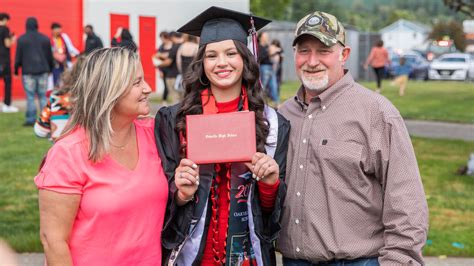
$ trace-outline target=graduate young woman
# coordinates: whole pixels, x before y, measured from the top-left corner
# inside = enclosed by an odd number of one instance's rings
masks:
[[[160,109],[155,120],[155,136],[164,169],[169,181],[170,191],[162,238],[164,263],[179,265],[276,265],[273,243],[280,231],[279,216],[286,190],[284,181],[289,130],[290,126],[288,121],[264,103],[263,92],[259,82],[259,68],[254,56],[247,46],[248,32],[257,30],[267,24],[268,20],[217,7],[211,7],[183,26],[178,31],[200,37],[199,50],[190,66],[190,70],[184,78],[185,95],[183,101],[176,105]],[[255,112],[256,128],[256,151],[251,161],[243,163],[219,163],[198,165],[186,158],[186,115],[234,112],[247,110]],[[223,154],[229,151],[222,150]]]

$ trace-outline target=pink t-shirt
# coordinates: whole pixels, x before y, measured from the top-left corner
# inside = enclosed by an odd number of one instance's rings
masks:
[[[383,47],[373,47],[371,50],[366,63],[370,63],[372,67],[376,68],[383,67],[388,64],[389,64],[389,56],[387,50]]]
[[[168,185],[155,144],[153,129],[153,119],[135,120],[139,157],[137,165],[133,171],[126,168],[107,156],[99,163],[94,164],[87,159],[87,143],[84,129],[79,129],[59,141],[49,150],[45,164],[34,180],[38,188],[69,194],[81,194],[81,201],[73,226],[69,243],[74,265],[161,265],[161,235],[168,195]]]

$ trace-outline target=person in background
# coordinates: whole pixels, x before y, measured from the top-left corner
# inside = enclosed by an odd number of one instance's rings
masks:
[[[192,35],[186,34],[184,34],[184,40],[185,40],[180,46],[177,53],[177,66],[180,73],[184,76],[188,69],[195,56],[197,53],[199,47],[198,42],[198,37]]]
[[[161,265],[161,234],[168,195],[168,185],[155,144],[153,122],[152,118],[138,118],[148,115],[150,111],[148,100],[151,89],[145,80],[141,63],[138,54],[125,47],[114,47],[95,50],[87,56],[81,73],[72,91],[73,100],[70,121],[61,136],[48,152],[44,164],[34,180],[39,192],[40,235],[44,250],[47,265],[75,266],[102,265]]]
[[[271,60],[271,55],[269,49],[270,46],[268,32],[260,32],[258,35],[258,61],[260,65],[260,72],[261,76],[260,77],[262,85],[268,95],[274,104],[279,104],[279,99],[277,85],[276,74],[273,70],[273,64]]]
[[[0,78],[3,78],[4,82],[4,103],[2,106],[2,112],[7,113],[13,113],[19,111],[17,107],[13,106],[11,102],[12,86],[11,60],[10,47],[16,42],[16,38],[14,34],[9,31],[8,24],[10,17],[7,13],[0,13]]]
[[[371,50],[367,59],[363,67],[367,70],[370,63],[372,67],[376,76],[376,84],[377,82],[376,92],[380,94],[382,87],[382,81],[385,71],[385,66],[389,65],[390,63],[388,52],[383,46],[384,44],[382,40],[378,40],[376,44]]]
[[[160,74],[164,82],[164,84],[163,101],[167,101],[169,89],[166,82],[167,76],[166,74],[168,70],[168,67],[161,64],[168,58],[168,56],[173,44],[169,36],[169,32],[164,31],[160,33],[160,35],[161,43],[157,51],[153,56],[154,60],[157,62],[155,65],[160,72]]]
[[[200,37],[198,53],[184,78],[185,95],[183,101],[176,105],[160,109],[155,119],[155,135],[159,152],[163,157],[162,163],[170,183],[170,192],[165,227],[163,231],[164,263],[171,265],[276,265],[273,243],[279,232],[279,217],[286,188],[283,178],[286,167],[286,156],[290,124],[273,109],[265,105],[258,74],[258,64],[246,45],[250,24],[250,15],[216,7],[211,7],[181,27],[179,31]],[[255,111],[257,148],[251,162],[241,163],[222,163],[197,165],[186,157],[186,115],[225,113],[239,111]],[[256,31],[265,25],[270,21],[253,16]]]
[[[63,72],[72,65],[72,58],[80,54],[77,48],[75,48],[67,34],[62,31],[62,27],[58,22],[53,22],[51,26],[52,34],[51,40],[51,44],[53,51],[53,56],[55,60],[53,71],[53,81],[54,87],[59,87],[60,77]]]
[[[133,40],[133,37],[130,32],[128,28],[118,27],[116,32],[114,36],[111,41],[111,47],[125,47],[133,51],[137,51],[138,48],[136,44]]]
[[[269,47],[270,58],[273,66],[273,70],[276,76],[277,84],[277,90],[278,98],[280,98],[280,88],[282,81],[282,74],[283,54],[283,50],[281,47],[280,41],[275,39],[271,43]]]
[[[46,138],[44,137],[49,137],[51,141],[55,142],[62,132],[66,125],[69,119],[71,106],[70,97],[70,92],[79,76],[82,70],[82,66],[84,61],[84,56],[79,56],[70,70],[67,70],[62,74],[60,87],[54,90],[49,97],[47,104],[43,109],[34,126],[34,131],[36,136]]]
[[[26,120],[23,126],[33,126],[36,120],[36,116],[37,108],[35,104],[35,96],[37,96],[39,103],[39,110],[43,109],[47,102],[46,93],[48,81],[48,74],[53,70],[54,62],[50,41],[48,37],[38,32],[38,23],[36,17],[29,17],[26,21],[26,33],[19,37],[16,50],[15,61],[14,74],[18,76],[20,67],[22,71],[22,82],[27,98]]]
[[[178,47],[185,42],[185,37],[183,33],[175,31],[171,31],[173,32],[170,32],[170,38],[173,43],[173,44],[178,45]]]
[[[170,39],[172,42],[171,48],[168,51],[162,62],[158,67],[161,68],[166,68],[166,77],[165,81],[168,92],[169,101],[174,104],[181,100],[183,96],[183,91],[176,89],[176,79],[179,74],[177,63],[177,53],[179,48],[182,44],[183,39],[182,37],[182,33],[175,32],[171,32],[169,35]]]
[[[428,208],[414,151],[404,122],[398,110],[384,97],[356,83],[345,65],[352,49],[347,45],[344,27],[333,15],[316,10],[303,18],[297,24],[293,43],[296,73],[302,84],[295,95],[283,103],[278,110],[289,120],[292,126],[289,143],[286,180],[288,189],[283,207],[281,223],[282,229],[277,246],[283,256],[283,265],[353,265],[423,265],[422,249],[426,241],[428,229]]]
[[[399,88],[399,96],[404,96],[409,77],[409,75],[412,69],[407,63],[406,65],[406,60],[405,58],[401,56],[399,60],[399,65],[395,67],[393,71],[395,76],[394,80],[391,83],[392,87],[393,86],[397,85]]]
[[[93,26],[91,25],[86,25],[84,28],[84,33],[85,33],[87,37],[85,43],[85,48],[84,52],[86,55],[97,49],[103,48],[103,44],[101,39],[94,33]]]
[[[197,53],[199,47],[198,42],[198,38],[195,36],[184,34],[184,42],[180,46],[177,52],[176,60],[177,66],[180,76],[177,80],[176,83],[179,83],[180,90],[182,90],[182,80],[189,69],[189,67],[194,58]]]

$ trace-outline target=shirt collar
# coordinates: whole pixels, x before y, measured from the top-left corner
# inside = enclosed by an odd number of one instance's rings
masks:
[[[354,82],[352,75],[350,74],[348,70],[344,70],[344,76],[334,84],[318,96],[314,97],[311,101],[314,101],[318,99],[321,101],[321,106],[325,106],[326,108],[336,99],[351,87]],[[294,98],[297,104],[303,109],[308,106],[304,100],[305,90],[303,85],[301,85],[297,92],[296,96]]]
[[[304,98],[304,94],[305,94],[304,90],[304,86],[302,84],[294,97],[295,102],[296,102],[301,109],[303,111],[308,105],[305,103]]]

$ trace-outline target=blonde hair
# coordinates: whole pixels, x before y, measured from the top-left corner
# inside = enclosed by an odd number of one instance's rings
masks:
[[[110,145],[110,141],[113,131],[111,124],[112,114],[113,109],[119,99],[132,85],[135,74],[139,64],[139,57],[136,53],[124,47],[114,47],[112,48],[104,48],[96,50],[86,57],[82,70],[71,92],[73,96],[72,101],[73,107],[69,123],[61,136],[65,136],[78,127],[84,128],[89,142],[88,155],[88,159],[95,163],[101,160],[109,149]]]

